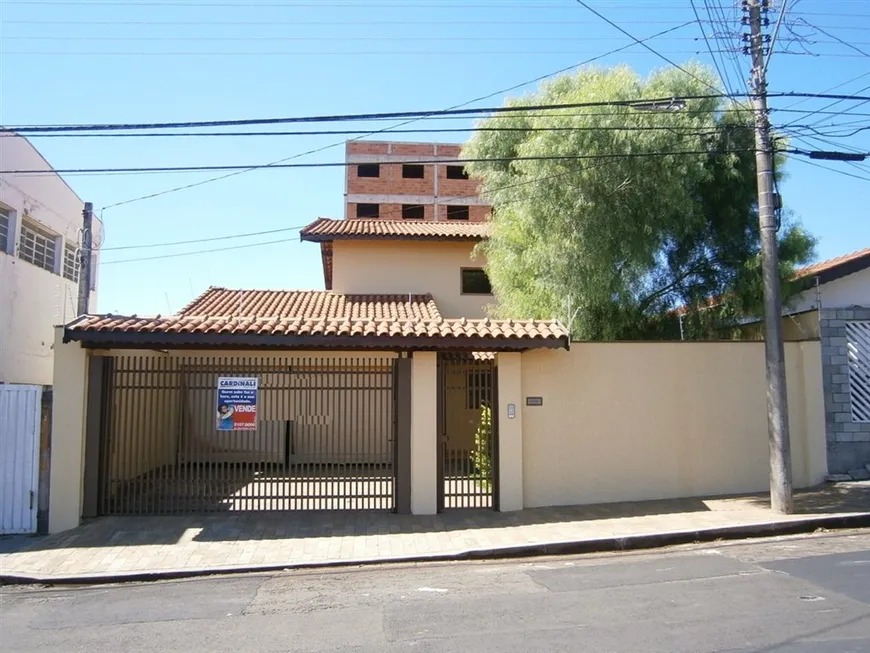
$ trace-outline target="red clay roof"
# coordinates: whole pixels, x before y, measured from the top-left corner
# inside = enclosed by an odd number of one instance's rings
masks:
[[[212,287],[178,312],[178,317],[239,318],[289,318],[312,319],[376,319],[399,320],[410,319],[433,320],[442,317],[431,295],[367,295],[341,294],[325,291],[255,290],[241,290]]]
[[[67,332],[86,332],[142,333],[232,334],[338,336],[373,336],[453,338],[498,338],[512,340],[537,340],[566,338],[568,332],[556,321],[529,321],[474,319],[437,319],[433,320],[353,318],[233,317],[180,316],[147,317],[104,315],[84,315],[67,325]]]
[[[796,270],[794,278],[799,279],[816,276],[823,273],[828,272],[842,266],[859,261],[865,257],[870,265],[870,248],[866,248],[854,252],[820,262]]]
[[[211,288],[175,315],[151,317],[108,315],[83,315],[66,326],[65,338],[94,344],[134,346],[168,345],[185,346],[234,346],[372,348],[482,347],[488,345],[495,349],[522,349],[530,347],[568,347],[568,332],[556,321],[521,321],[478,319],[443,319],[431,295],[344,295],[323,291],[266,291]]]
[[[432,221],[416,220],[390,220],[374,218],[368,219],[359,218],[339,219],[319,218],[301,231],[300,236],[303,241],[320,242],[351,239],[364,240],[460,240],[479,241],[491,236],[491,224],[487,222]]]

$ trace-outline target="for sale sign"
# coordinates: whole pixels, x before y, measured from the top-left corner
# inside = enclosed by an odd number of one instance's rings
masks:
[[[257,430],[258,377],[219,377],[217,388],[217,430],[222,431]]]

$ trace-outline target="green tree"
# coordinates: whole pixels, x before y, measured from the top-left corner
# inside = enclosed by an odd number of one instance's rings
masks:
[[[535,160],[484,161],[467,164],[469,174],[482,180],[482,194],[493,203],[493,237],[481,245],[496,298],[495,316],[514,318],[560,318],[571,326],[573,336],[583,339],[679,338],[677,307],[688,306],[683,325],[690,337],[708,337],[735,315],[760,314],[761,290],[752,115],[745,106],[724,103],[720,97],[687,100],[682,110],[653,111],[611,106],[558,110],[530,110],[483,120],[482,127],[511,127],[509,131],[477,131],[462,153],[468,159],[513,159],[517,157],[543,157]],[[607,69],[587,69],[546,82],[535,94],[507,102],[509,107],[712,95],[708,85],[672,68],[655,72],[645,80],[626,66]],[[782,279],[788,280],[795,267],[811,259],[815,240],[800,227],[791,223],[780,230]],[[697,77],[715,86],[714,74],[699,64],[685,66]],[[707,308],[710,297],[718,298],[715,309]],[[793,289],[784,283],[784,297]]]

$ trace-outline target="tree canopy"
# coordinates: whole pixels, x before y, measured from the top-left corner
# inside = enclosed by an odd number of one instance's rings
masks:
[[[729,103],[710,91],[716,77],[702,65],[690,64],[685,67],[703,82],[673,68],[654,72],[645,80],[627,66],[605,69],[590,68],[546,82],[536,93],[506,102],[510,106],[522,106],[705,96],[686,100],[682,109],[652,111],[628,106],[602,106],[499,114],[477,125],[510,129],[477,131],[462,152],[465,159],[492,159],[466,164],[470,175],[481,180],[481,192],[493,205],[493,237],[481,245],[496,298],[493,310],[499,318],[561,318],[580,339],[628,339],[680,337],[675,308],[687,307],[684,326],[690,337],[704,337],[727,316],[760,313],[762,302],[752,113],[745,106]],[[814,238],[793,223],[779,230],[782,280],[789,280],[796,266],[811,260]],[[786,282],[784,297],[793,290]]]

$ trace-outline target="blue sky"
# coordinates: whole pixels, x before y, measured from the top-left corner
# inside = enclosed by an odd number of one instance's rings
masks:
[[[566,67],[632,42],[572,0],[135,0],[0,1],[0,122],[7,125],[72,123],[177,121],[448,108]],[[175,311],[208,286],[279,288],[322,288],[319,247],[299,241],[295,232],[162,248],[115,250],[111,248],[257,232],[303,225],[318,217],[343,215],[343,170],[331,169],[257,170],[186,190],[103,210],[106,231],[98,311],[146,314]],[[870,54],[870,5],[864,0],[791,0],[792,11],[769,70],[770,91],[822,92],[848,81],[832,92],[870,94],[870,58],[839,42],[839,38]],[[345,140],[342,136],[235,138],[33,138],[33,142],[56,168],[267,163]],[[823,162],[822,167],[866,177],[857,179],[799,162],[789,162],[782,192],[787,206],[819,240],[819,259],[870,246],[870,165]],[[214,173],[66,176],[80,197],[102,207],[215,177]],[[640,39],[695,18],[689,0],[588,0],[593,7]],[[774,124],[812,124],[827,134],[870,125],[870,103],[842,102],[826,110],[847,115],[795,113],[821,109],[832,101],[776,99],[771,106],[793,110],[771,114]],[[649,43],[674,61],[711,61],[697,22]],[[707,33],[717,32],[735,47],[740,30],[738,0],[695,0],[703,21],[709,5],[720,24],[704,23]],[[667,64],[638,45],[599,61],[598,65],[630,64],[643,73]],[[792,141],[798,148],[870,150],[870,129],[830,143]],[[748,73],[748,56],[718,53],[736,90]],[[465,134],[400,134],[396,140],[464,140]],[[309,162],[341,161],[342,145],[297,160]],[[111,264],[127,259],[204,250],[222,251],[156,260]],[[450,120],[415,125],[429,127],[465,127],[470,121]],[[379,129],[394,123],[355,123],[345,128]],[[290,242],[237,249],[233,247],[285,238]],[[501,94],[472,106],[498,105],[505,96]],[[725,51],[725,43],[712,41],[714,51]]]

